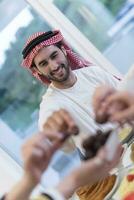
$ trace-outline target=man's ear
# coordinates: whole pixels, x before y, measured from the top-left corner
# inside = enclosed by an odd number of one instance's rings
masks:
[[[62,50],[65,56],[67,56],[67,53],[65,48],[63,47],[65,46],[61,46],[61,50]]]

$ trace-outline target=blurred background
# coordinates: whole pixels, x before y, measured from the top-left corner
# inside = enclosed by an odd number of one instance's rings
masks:
[[[0,0],[0,131],[0,148],[4,151],[16,162],[20,165],[22,165],[20,152],[20,148],[24,141],[39,129],[37,126],[39,105],[42,95],[46,89],[25,70],[20,67],[22,58],[21,53],[24,44],[27,38],[33,33],[39,31],[47,31],[51,29],[60,29],[67,40],[75,51],[86,58],[109,71],[115,72],[124,75],[134,62],[134,0],[37,0],[39,1],[31,0],[26,1],[22,0]],[[57,181],[60,177],[64,176],[71,166],[77,164],[79,161],[77,154],[75,151],[70,154],[66,154],[60,151],[59,151],[54,158],[47,173],[54,174],[54,178],[46,182],[45,181],[44,185],[52,184],[53,180]]]

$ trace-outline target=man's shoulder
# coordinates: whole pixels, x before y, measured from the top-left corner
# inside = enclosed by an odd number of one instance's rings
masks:
[[[95,77],[98,77],[98,75],[103,75],[105,71],[104,72],[104,68],[103,70],[100,66],[92,65],[93,66],[84,67],[77,70],[76,71],[75,73],[80,76],[81,75],[93,77],[91,76]]]
[[[44,95],[40,104],[40,115],[44,114],[43,115],[43,117],[49,115],[56,110],[61,109],[59,108],[63,105],[62,104],[55,96],[55,98],[52,96],[50,96]]]
[[[58,104],[61,104],[61,101],[59,96],[55,90],[52,89],[54,88],[48,88],[46,92],[42,97],[41,104],[40,102],[40,107],[44,106],[45,104],[45,107],[50,108],[52,108],[60,105]]]
[[[103,69],[99,66],[95,65],[91,65],[91,66],[84,67],[74,71],[76,71],[76,73],[82,73],[87,72],[91,73],[94,72],[98,72],[96,71],[101,72],[105,70]]]
[[[54,89],[52,87],[48,87],[48,88],[42,97],[42,101],[43,100],[47,99],[45,100],[50,99],[48,100],[52,99],[53,99],[53,98],[56,94]]]

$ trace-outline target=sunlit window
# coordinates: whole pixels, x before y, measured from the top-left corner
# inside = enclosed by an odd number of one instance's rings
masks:
[[[23,7],[23,0],[22,5],[23,9],[20,10],[12,20],[7,19],[7,23],[5,27],[1,30],[0,35],[0,55],[1,58],[0,63],[0,114],[1,120],[8,125],[17,136],[24,137],[34,131],[37,125],[38,113],[38,109],[42,94],[45,90],[45,86],[43,86],[26,71],[20,65],[22,57],[21,54],[22,48],[28,36],[37,31],[49,30],[50,26],[31,8],[27,6]],[[17,10],[20,5],[15,3],[13,11]]]
[[[89,39],[111,62],[121,73],[127,72],[128,68],[133,64],[134,60],[134,4],[134,0],[111,0],[113,1],[105,0],[77,0],[79,1],[73,0],[53,0],[54,3],[69,20]]]
[[[24,141],[38,130],[38,116],[39,104],[40,104],[42,95],[46,92],[46,86],[42,84],[32,77],[28,71],[21,67],[21,63],[22,57],[21,52],[27,38],[33,33],[39,31],[47,31],[53,28],[38,14],[29,6],[27,5],[25,1],[19,0],[16,0],[12,5],[12,1],[4,1],[0,0],[0,15],[1,19],[0,34],[0,66],[0,127],[1,131],[0,138],[0,146],[15,160],[21,164],[21,156],[20,152],[21,146]],[[59,179],[61,175],[62,177],[65,173],[78,159],[74,160],[74,155],[76,158],[76,152],[70,155],[68,155],[60,151],[58,151],[53,160],[47,172],[44,176],[46,177],[50,174],[52,175],[50,180],[46,181],[46,178],[42,180],[43,185],[49,185],[56,183]],[[7,12],[7,14],[9,9],[10,15],[6,16],[1,13]],[[5,16],[4,18],[1,16]]]

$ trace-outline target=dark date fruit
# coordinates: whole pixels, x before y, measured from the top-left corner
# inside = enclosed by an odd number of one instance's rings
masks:
[[[90,136],[83,141],[82,145],[85,151],[85,160],[92,158],[95,156],[96,156],[97,153],[100,148],[104,145],[105,145],[106,142],[108,138],[112,131],[113,130],[109,130],[105,132],[100,131],[102,130],[97,130],[96,135]]]
[[[104,114],[102,115],[96,115],[95,121],[98,123],[102,124],[107,122],[109,117],[109,115],[108,114]]]

